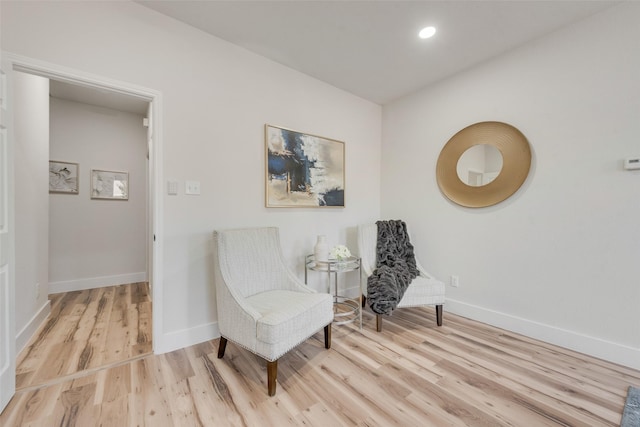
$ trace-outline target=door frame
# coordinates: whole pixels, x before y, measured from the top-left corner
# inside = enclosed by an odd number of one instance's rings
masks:
[[[15,263],[13,259],[15,253],[13,207],[15,199],[13,193],[13,153],[9,135],[12,131],[12,111],[9,107],[10,93],[12,89],[8,83],[8,64],[2,59],[0,70],[0,183],[0,192],[2,215],[2,221],[0,225],[0,384],[0,413],[4,410],[15,393],[16,377],[16,362],[15,349],[16,345],[15,316],[15,282],[14,276]]]
[[[150,251],[149,260],[151,265],[147,272],[153,297],[152,321],[153,349],[154,354],[162,353],[163,345],[162,321],[163,317],[163,277],[162,273],[163,257],[163,237],[161,233],[163,226],[163,196],[162,187],[163,167],[162,144],[163,140],[162,127],[162,93],[155,90],[34,59],[1,51],[7,89],[5,95],[11,108],[12,100],[7,93],[12,94],[13,72],[18,71],[68,83],[92,88],[107,92],[113,92],[139,98],[150,103],[149,120],[153,137],[152,144],[149,148],[148,189],[148,203],[150,238],[151,242],[148,246]],[[9,267],[12,272],[15,267],[15,246],[10,244]],[[13,195],[10,191],[8,204],[9,218],[13,217],[15,206]],[[14,169],[14,159],[11,155],[8,159],[8,172]],[[13,295],[15,288],[15,281],[11,273],[9,287]],[[11,130],[7,142],[11,152],[14,145]],[[13,358],[14,372],[16,355],[14,350]],[[9,176],[9,184],[13,183],[13,176]],[[15,322],[15,313],[13,313],[13,322]]]

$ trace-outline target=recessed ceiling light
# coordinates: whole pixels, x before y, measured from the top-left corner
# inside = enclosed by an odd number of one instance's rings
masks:
[[[430,26],[423,28],[418,34],[421,39],[426,39],[432,37],[436,32],[436,28],[432,26]]]

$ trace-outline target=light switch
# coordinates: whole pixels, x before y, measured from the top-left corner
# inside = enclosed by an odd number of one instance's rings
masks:
[[[636,158],[628,158],[624,160],[624,169],[629,170],[635,170],[640,169],[640,157]]]
[[[200,193],[200,182],[198,181],[186,181],[185,184],[185,194],[190,195],[199,195]]]
[[[168,195],[177,195],[178,193],[178,182],[176,181],[168,181],[167,186]]]

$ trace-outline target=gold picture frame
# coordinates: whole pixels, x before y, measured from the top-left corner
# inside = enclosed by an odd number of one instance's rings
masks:
[[[343,208],[345,204],[345,142],[265,124],[265,207],[302,207]]]

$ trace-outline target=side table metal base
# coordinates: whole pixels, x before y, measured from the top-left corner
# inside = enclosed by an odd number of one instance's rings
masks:
[[[333,278],[334,319],[333,324],[340,325],[351,323],[359,321],[360,330],[362,327],[362,308],[363,304],[362,295],[362,282],[361,259],[357,257],[351,257],[341,260],[332,260],[320,262],[316,262],[313,255],[309,255],[305,257],[305,285],[307,282],[308,270],[321,272],[327,274],[327,286],[330,293],[332,289],[332,280]],[[358,298],[352,298],[338,295],[338,273],[346,273],[351,271],[358,271],[360,278],[359,277],[360,290]]]
[[[360,303],[355,299],[336,295],[334,298],[334,319],[333,323],[337,325],[352,323],[360,319]]]

